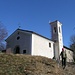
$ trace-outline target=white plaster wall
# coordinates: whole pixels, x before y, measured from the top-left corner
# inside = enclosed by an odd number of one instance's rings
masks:
[[[62,30],[62,26],[61,28],[62,25],[59,21],[58,23],[58,41],[59,45],[58,43],[59,47],[59,55],[61,53],[63,46],[63,41]],[[59,30],[59,26],[60,28],[60,33]]]
[[[20,54],[22,54],[24,49],[25,51],[26,49],[26,54],[31,54],[31,38],[32,40],[31,34],[19,32],[19,33],[19,35],[17,34],[18,32],[14,33],[13,37],[9,38],[11,39],[7,41],[7,48],[11,48],[12,49],[12,53],[14,53],[16,45],[17,46],[21,47],[20,48]],[[20,36],[20,39],[18,41],[17,38],[19,36]]]
[[[64,48],[66,50],[67,58],[67,62],[73,62],[73,52],[71,50]]]
[[[42,37],[35,34],[32,34],[32,55],[44,56],[49,58],[53,58],[54,56],[53,46],[53,42]],[[49,43],[51,43],[51,47],[49,47]]]
[[[55,58],[58,59],[59,55],[59,53],[58,42],[53,44],[55,44],[54,48],[55,47],[54,51],[55,49]]]

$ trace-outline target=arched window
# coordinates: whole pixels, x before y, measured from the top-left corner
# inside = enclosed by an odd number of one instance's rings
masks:
[[[51,43],[49,43],[49,47],[51,47]]]
[[[60,30],[60,26],[59,28],[59,32],[62,32]]]
[[[54,27],[54,33],[56,33],[56,27]]]

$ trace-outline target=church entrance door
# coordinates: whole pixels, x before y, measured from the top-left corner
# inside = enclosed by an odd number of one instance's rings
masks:
[[[15,54],[20,54],[20,47],[18,45],[15,50]]]

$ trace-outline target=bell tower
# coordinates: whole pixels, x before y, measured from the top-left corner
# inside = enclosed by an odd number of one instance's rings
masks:
[[[54,51],[55,59],[58,59],[63,47],[63,43],[62,30],[62,24],[58,21],[57,20],[55,21],[50,23],[51,27],[51,38],[54,42]]]

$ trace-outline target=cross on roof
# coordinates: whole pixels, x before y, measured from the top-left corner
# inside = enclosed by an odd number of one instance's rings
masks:
[[[19,22],[18,24],[18,29],[22,28],[21,27],[21,24]]]

